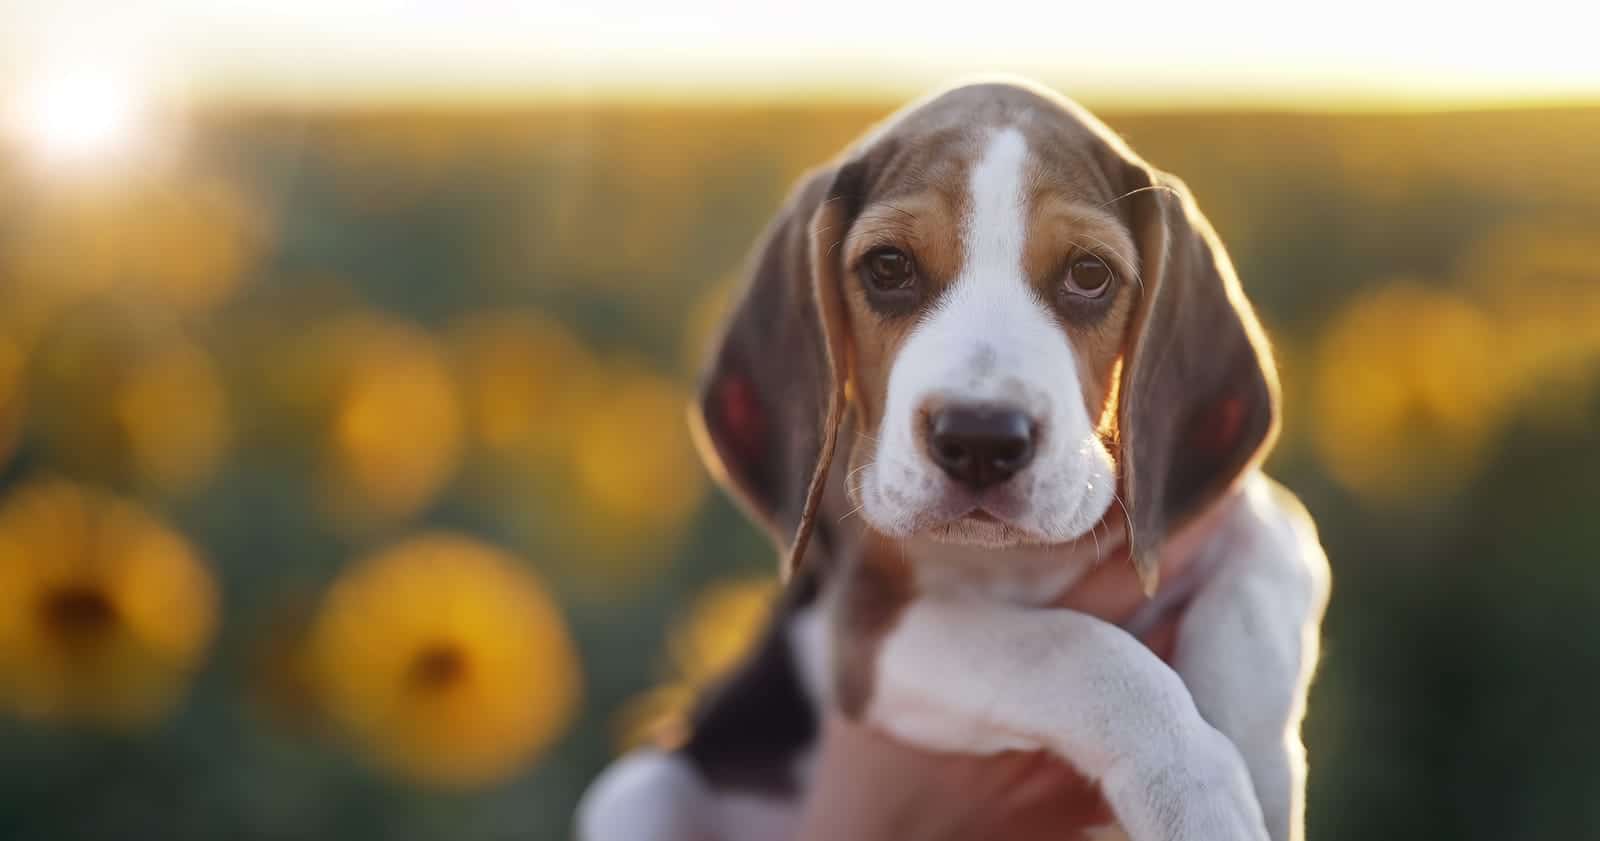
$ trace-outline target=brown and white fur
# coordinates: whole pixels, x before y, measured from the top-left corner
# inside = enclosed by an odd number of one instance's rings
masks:
[[[750,660],[703,705],[683,748],[629,755],[597,781],[578,811],[583,841],[780,839],[792,832],[805,792],[821,708],[834,707],[913,746],[983,755],[1018,749],[1048,751],[1097,783],[1120,831],[1133,840],[1301,838],[1306,767],[1299,731],[1328,589],[1327,563],[1305,510],[1258,470],[1277,430],[1277,384],[1268,349],[1220,244],[1181,182],[1148,166],[1093,117],[1057,95],[1023,83],[962,85],[908,106],[802,182],[769,231],[703,384],[698,421],[708,459],[740,500],[782,543],[799,528],[802,542],[776,620]],[[1152,597],[1145,611],[1121,626],[1050,605],[1096,564],[1130,557]],[[943,439],[945,428],[985,427],[1004,415],[1017,447],[991,459],[999,474],[970,472],[971,457],[990,458],[989,437]],[[1181,611],[1170,665],[1137,639],[1141,626]],[[1158,581],[1183,530],[1191,533],[1183,574]],[[836,439],[846,467],[829,471]]]

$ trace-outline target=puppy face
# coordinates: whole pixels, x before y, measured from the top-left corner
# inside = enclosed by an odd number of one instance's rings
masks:
[[[856,356],[855,410],[860,433],[849,445],[847,492],[869,526],[886,535],[989,547],[1063,543],[1084,535],[1102,519],[1114,499],[1117,477],[1110,438],[1115,432],[1116,385],[1138,279],[1133,233],[1116,211],[1117,188],[1071,135],[1072,124],[1051,113],[1001,110],[970,129],[941,130],[919,137],[912,123],[873,161],[877,175],[856,199],[859,209],[842,241],[841,279]]]
[[[692,419],[709,466],[800,567],[848,555],[863,523],[918,556],[961,559],[972,553],[937,551],[944,546],[1020,547],[1007,560],[1028,557],[1050,566],[1074,540],[1099,556],[1102,518],[1111,544],[1123,543],[1147,590],[1155,587],[1161,546],[1175,530],[1222,496],[1269,450],[1276,431],[1277,385],[1269,351],[1222,246],[1182,182],[1146,164],[1096,119],[1068,101],[1030,85],[988,83],[950,89],[904,109],[795,187],[753,254],[748,284],[710,360]],[[834,444],[846,413],[854,433]],[[1105,517],[1114,501],[1124,516]]]

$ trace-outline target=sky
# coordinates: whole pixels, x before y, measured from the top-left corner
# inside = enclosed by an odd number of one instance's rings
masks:
[[[594,0],[580,4],[501,0],[163,0],[87,3],[76,0],[0,0],[0,89],[15,98],[65,79],[115,80],[155,96],[197,100],[340,101],[639,97],[764,98],[799,95],[863,98],[903,96],[964,75],[992,70],[1033,75],[1087,101],[1159,105],[1242,103],[1276,105],[1462,103],[1600,98],[1600,49],[1594,44],[1600,14],[1573,0],[1521,0],[1478,14],[1470,3],[1436,4],[1381,0],[1307,4],[1246,0],[1174,3],[975,0],[959,3],[816,0],[788,4],[759,0]]]

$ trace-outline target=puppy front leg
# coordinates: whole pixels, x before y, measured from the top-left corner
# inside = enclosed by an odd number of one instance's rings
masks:
[[[1319,625],[1328,599],[1329,567],[1311,520],[1290,494],[1263,477],[1250,478],[1239,502],[1196,558],[1196,565],[1211,566],[1214,571],[1195,596],[1182,621],[1173,662],[1203,716],[1234,743],[1248,767],[1273,841],[1297,841],[1303,837],[1306,769],[1300,727],[1318,648]]]
[[[933,750],[986,754],[1012,749],[1048,750],[1098,782],[1108,803],[1132,841],[1265,841],[1267,834],[1246,767],[1232,744],[1201,717],[1180,677],[1141,643],[1118,627],[1084,614],[1058,609],[1026,609],[978,599],[926,598],[911,605],[882,642],[863,718],[906,742]]]

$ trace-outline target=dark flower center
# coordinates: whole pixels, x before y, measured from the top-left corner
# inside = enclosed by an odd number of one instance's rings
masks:
[[[423,647],[410,662],[407,675],[408,683],[419,690],[430,691],[441,690],[462,680],[467,672],[468,662],[465,652],[457,644],[450,642],[436,642]]]
[[[53,589],[45,594],[39,605],[40,616],[47,628],[61,636],[73,639],[84,639],[104,635],[117,621],[117,609],[104,591],[92,585],[78,584]]]

